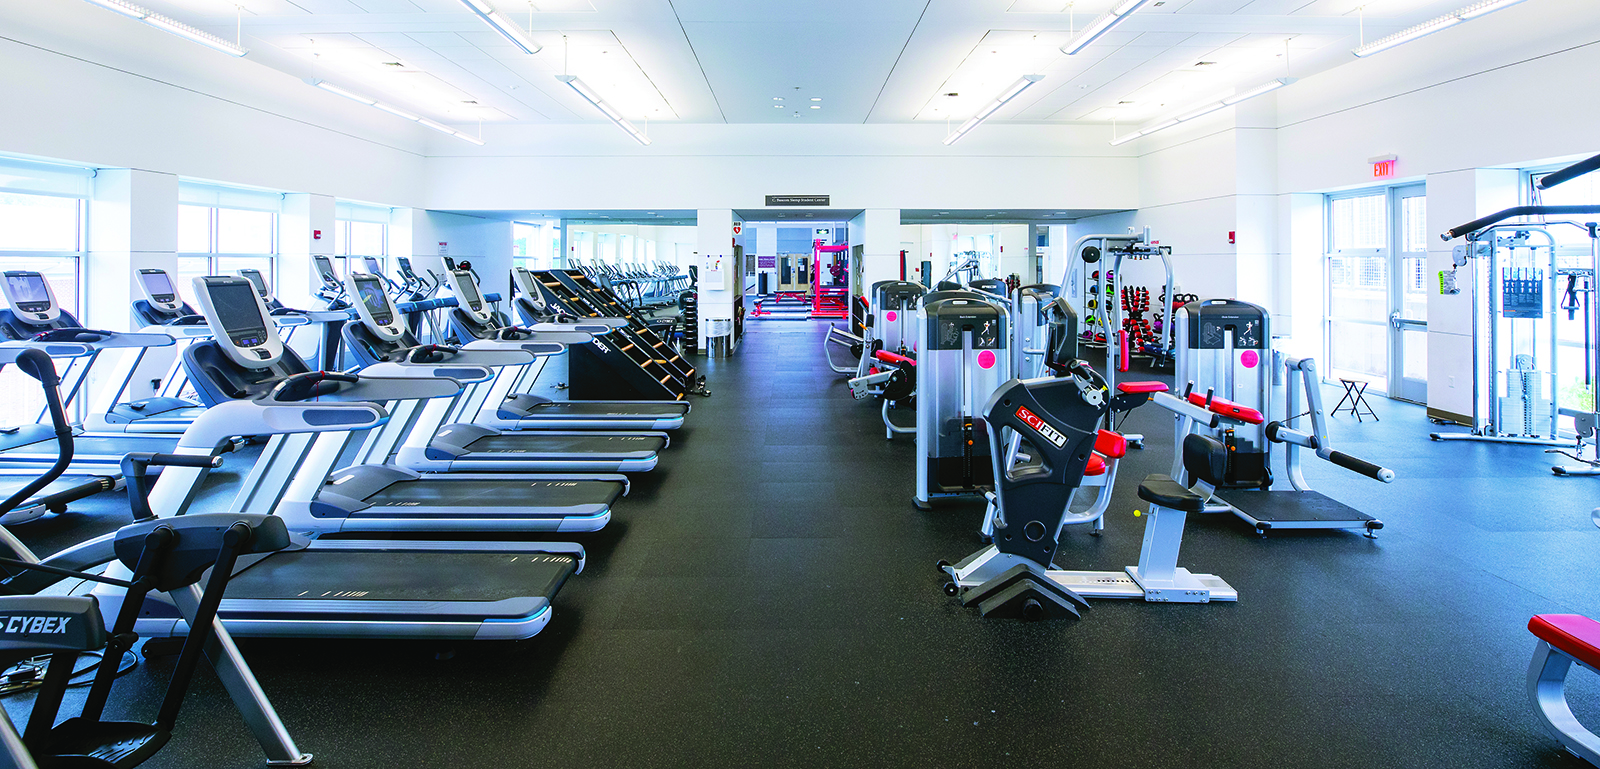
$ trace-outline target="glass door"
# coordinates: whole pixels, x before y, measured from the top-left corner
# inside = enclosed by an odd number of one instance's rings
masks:
[[[1417,185],[1393,189],[1394,234],[1391,295],[1390,322],[1391,329],[1388,391],[1391,397],[1418,403],[1427,403],[1427,267],[1426,198],[1424,186]]]
[[[1327,303],[1328,377],[1367,381],[1374,388],[1388,389],[1389,364],[1390,272],[1388,194],[1386,190],[1370,190],[1330,199],[1328,203],[1329,243],[1326,274],[1328,287]]]

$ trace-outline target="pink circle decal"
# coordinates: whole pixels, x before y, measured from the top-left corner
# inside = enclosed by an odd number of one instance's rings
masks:
[[[892,310],[885,312],[885,317],[886,321],[891,322],[895,322],[897,319],[897,313]]]
[[[1259,357],[1258,353],[1252,350],[1247,350],[1242,352],[1241,357],[1241,362],[1244,367],[1249,368],[1253,368],[1257,366],[1259,362]]]
[[[984,350],[979,353],[977,359],[978,365],[982,368],[987,370],[993,367],[996,362],[996,357],[993,351],[989,350]]]

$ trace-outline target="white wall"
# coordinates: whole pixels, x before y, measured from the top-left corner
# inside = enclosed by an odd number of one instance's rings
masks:
[[[0,4],[0,73],[0,101],[8,118],[0,121],[0,151],[106,167],[150,169],[188,177],[412,206],[423,201],[423,153],[431,140],[427,129],[312,87],[287,74],[185,42],[165,32],[82,2],[13,2]]]
[[[509,209],[639,209],[762,206],[765,194],[829,194],[832,206],[847,209],[894,208],[1133,208],[1139,204],[1134,160],[1106,144],[1110,129],[1101,126],[989,125],[953,147],[942,146],[943,126],[895,124],[837,125],[662,125],[652,126],[652,146],[642,148],[618,132],[597,130],[593,125],[485,126],[486,147],[445,147],[427,161],[428,208],[464,210]]]

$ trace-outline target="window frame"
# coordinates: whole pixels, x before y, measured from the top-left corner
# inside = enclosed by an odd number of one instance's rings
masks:
[[[268,280],[275,287],[278,282],[278,269],[281,252],[281,212],[228,206],[181,203],[179,205],[206,208],[208,225],[207,252],[177,251],[174,256],[179,259],[205,257],[207,261],[207,275],[217,275],[222,274],[218,267],[218,259],[266,259],[270,265]],[[266,213],[271,217],[270,234],[270,251],[266,253],[219,252],[220,213],[222,209]]]

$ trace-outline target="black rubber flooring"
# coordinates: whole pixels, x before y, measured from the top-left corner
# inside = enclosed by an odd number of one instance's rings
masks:
[[[1222,576],[1240,591],[1239,603],[1179,606],[1098,600],[1080,621],[1030,624],[983,620],[942,593],[934,563],[976,550],[980,502],[953,502],[923,513],[912,507],[913,445],[910,435],[884,441],[875,404],[854,401],[820,358],[821,324],[755,322],[735,358],[703,362],[714,396],[699,400],[655,471],[638,477],[607,530],[587,537],[589,566],[558,596],[553,624],[530,642],[456,645],[358,641],[249,641],[243,649],[299,745],[325,767],[701,766],[1466,767],[1584,767],[1538,730],[1525,693],[1529,615],[1542,612],[1600,613],[1600,535],[1588,518],[1600,498],[1600,479],[1557,479],[1539,448],[1430,441],[1421,408],[1373,398],[1382,422],[1333,421],[1336,447],[1394,468],[1400,479],[1386,486],[1313,461],[1306,472],[1317,488],[1386,522],[1376,541],[1346,532],[1277,533],[1263,540],[1233,516],[1191,517],[1181,564]],[[1071,568],[1117,569],[1135,562],[1142,534],[1132,480],[1167,468],[1171,420],[1148,406],[1126,425],[1147,434],[1148,448],[1131,456],[1103,538],[1069,529],[1057,564]],[[173,741],[150,766],[253,767],[264,760],[210,674],[202,671]],[[152,714],[170,659],[140,665],[117,688],[112,716]],[[38,524],[37,541],[110,526],[113,498],[98,514]],[[1600,725],[1600,681],[1580,670],[1572,684],[1580,715]],[[204,505],[224,505],[243,464],[208,490]]]

